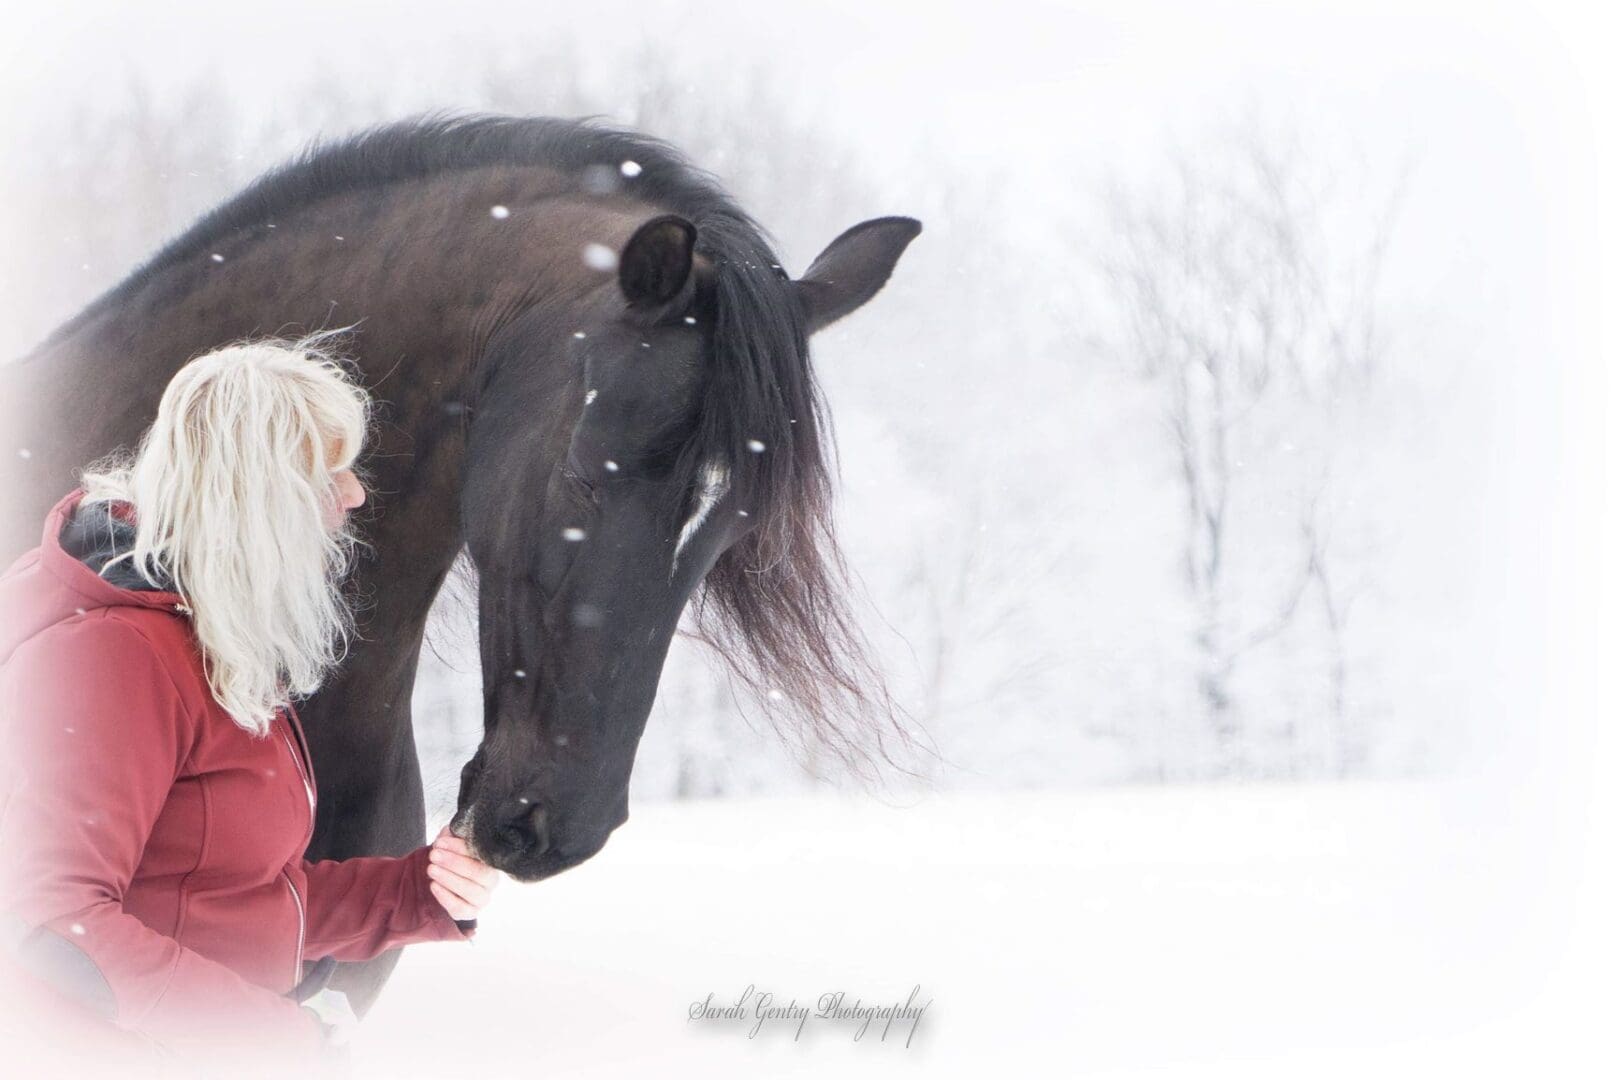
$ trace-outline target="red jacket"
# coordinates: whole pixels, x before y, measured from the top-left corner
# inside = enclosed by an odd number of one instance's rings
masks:
[[[301,857],[312,834],[317,791],[295,710],[279,711],[268,737],[256,738],[237,726],[212,697],[186,609],[175,592],[124,589],[107,581],[62,548],[58,536],[83,492],[77,488],[51,509],[40,546],[20,557],[0,578],[0,957],[9,954],[13,976],[47,933],[52,954],[70,953],[83,978],[105,993],[112,1022],[175,1051],[240,1043],[311,1048],[319,1043],[320,1025],[288,997],[304,962],[326,956],[358,962],[407,943],[468,938],[428,891],[427,846],[406,856],[308,862]]]

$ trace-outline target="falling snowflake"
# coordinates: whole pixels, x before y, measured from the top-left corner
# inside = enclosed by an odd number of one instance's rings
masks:
[[[213,253],[210,257],[213,262],[218,263],[222,263],[226,260],[222,253]]]
[[[560,734],[554,737],[554,743],[559,746],[566,746],[569,741],[569,736]]]
[[[748,517],[749,515],[748,511],[739,509],[741,510],[737,510],[738,516],[744,517]]]
[[[335,235],[334,238],[337,241],[343,241],[345,238],[341,235]]]
[[[683,318],[684,323],[688,325],[696,325],[697,321],[696,317],[690,315]]]
[[[500,220],[508,218],[510,214],[510,211],[505,205],[492,205],[489,212],[491,217]]]
[[[619,466],[617,462],[611,459],[607,459],[604,463],[606,470],[610,472],[616,472],[619,470]]]
[[[74,935],[81,936],[85,935],[86,931],[85,927],[81,924],[76,922],[70,925],[70,930]]]
[[[593,242],[584,246],[582,257],[587,266],[595,270],[606,271],[614,269],[617,265],[618,259],[616,253],[610,248],[602,244]]]
[[[769,700],[776,701],[780,701],[784,700],[784,694],[779,689],[773,688],[768,691],[767,696]]]
[[[765,445],[762,441],[755,439],[750,439],[747,443],[747,447],[751,452],[758,453],[762,453],[765,449]]]
[[[626,160],[620,166],[620,171],[622,175],[628,178],[632,178],[638,176],[642,171],[640,164],[633,160]]]
[[[572,336],[577,340],[581,340],[585,339],[587,335],[584,331],[575,331]]]
[[[526,676],[526,671],[523,669],[514,669],[513,676],[518,679],[524,679]]]
[[[590,405],[596,398],[597,394],[597,389],[589,389],[584,399],[586,405]]]
[[[585,530],[577,527],[567,527],[562,530],[562,537],[565,541],[572,542],[576,542],[583,541],[586,536]]]

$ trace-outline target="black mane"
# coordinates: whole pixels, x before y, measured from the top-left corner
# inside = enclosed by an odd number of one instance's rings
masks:
[[[198,220],[102,298],[98,304],[118,301],[166,268],[216,249],[224,240],[249,233],[297,209],[326,198],[449,172],[497,166],[546,166],[567,174],[578,174],[600,165],[626,192],[693,219],[726,219],[764,239],[767,233],[735,203],[714,175],[693,164],[678,148],[657,137],[618,127],[600,116],[573,118],[435,114],[370,127],[341,139],[313,142],[293,159],[267,173]],[[642,169],[634,178],[624,178],[618,168],[629,159]]]

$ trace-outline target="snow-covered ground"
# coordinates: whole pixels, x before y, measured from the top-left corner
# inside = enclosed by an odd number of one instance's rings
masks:
[[[1598,1040],[1602,1003],[1576,973],[1552,968],[1568,942],[1569,869],[1540,804],[1438,783],[1312,786],[1123,788],[1071,793],[952,795],[901,808],[855,798],[642,804],[597,859],[546,884],[503,883],[474,943],[413,948],[354,1044],[361,1075],[566,1077],[802,1075],[1075,1075],[1412,1076],[1490,1065],[1574,1065]],[[755,997],[746,1020],[687,1020],[693,1002],[732,1003],[750,987],[812,1009],[796,1042],[793,1020],[768,1020],[753,1039]],[[856,1034],[856,1022],[815,1018],[818,997],[838,990],[867,1004],[905,1003],[915,985],[922,1018]]]

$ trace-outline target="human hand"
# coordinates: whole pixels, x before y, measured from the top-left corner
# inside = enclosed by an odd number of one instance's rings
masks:
[[[430,891],[451,917],[458,920],[473,920],[487,903],[501,876],[500,872],[476,858],[465,841],[453,835],[447,825],[433,841],[429,854]]]

